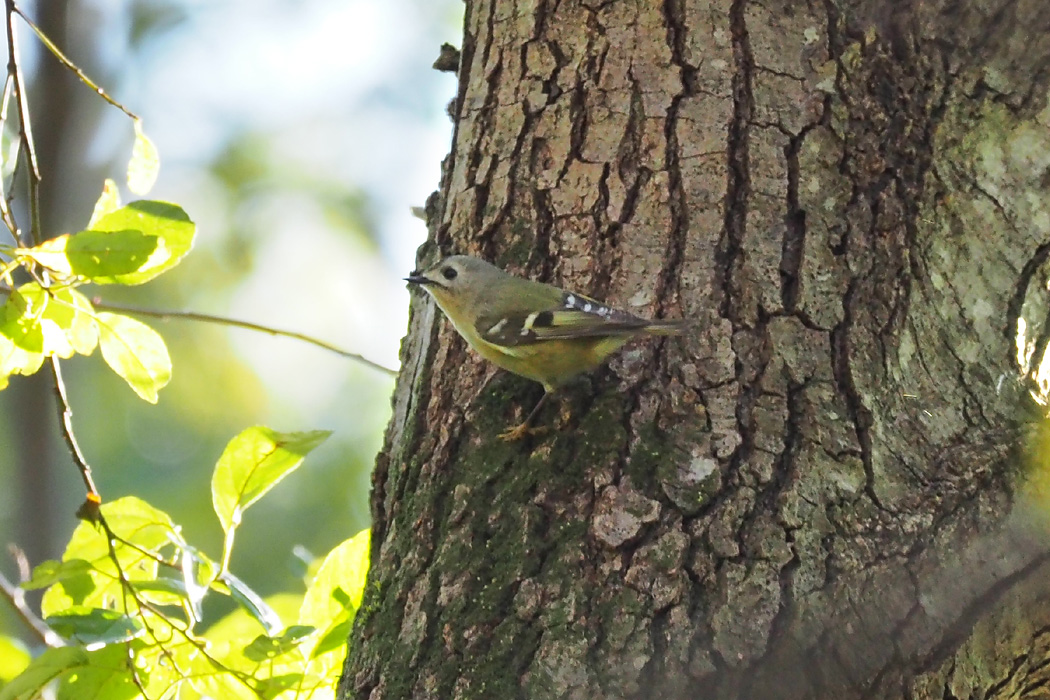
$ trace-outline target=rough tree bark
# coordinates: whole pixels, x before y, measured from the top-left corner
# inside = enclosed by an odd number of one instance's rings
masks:
[[[526,274],[581,290],[640,313],[700,319],[699,331],[681,339],[636,344],[565,396],[569,411],[544,414],[558,429],[525,444],[505,445],[494,436],[540,395],[538,388],[480,362],[429,305],[416,300],[385,447],[375,467],[372,574],[340,692],[354,698],[986,698],[1047,696],[1050,602],[1046,534],[1032,522],[1022,450],[1044,378],[1037,374],[1049,340],[1050,202],[1050,4],[1046,0],[753,2],[746,0],[468,1],[454,142],[433,207],[431,261],[438,251],[472,252]]]

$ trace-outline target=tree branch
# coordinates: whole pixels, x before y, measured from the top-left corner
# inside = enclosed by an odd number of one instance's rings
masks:
[[[25,598],[25,593],[23,589],[9,580],[4,574],[0,571],[0,593],[10,604],[19,617],[43,643],[50,647],[64,646],[64,640],[47,625],[29,606]],[[16,551],[16,557],[22,552]]]
[[[139,117],[107,94],[102,88],[93,81],[76,65],[68,58],[64,54],[37,25],[24,14],[21,9],[14,5],[13,0],[8,0],[9,12],[13,10],[34,32],[38,38],[61,64],[76,75],[81,81],[108,103],[118,108],[135,121],[139,121]]]
[[[111,303],[93,297],[92,304],[98,309],[123,312],[165,320],[172,319],[181,319],[197,321],[251,330],[302,341],[363,364],[373,369],[395,378],[398,371],[354,353],[350,352],[316,338],[297,332],[274,328],[250,322],[218,316],[194,312],[150,309]],[[2,286],[0,291],[4,291]]]

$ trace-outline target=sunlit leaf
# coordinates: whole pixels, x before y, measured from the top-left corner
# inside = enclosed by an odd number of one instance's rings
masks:
[[[44,336],[39,320],[40,310],[32,305],[17,291],[12,291],[4,304],[0,309],[0,389],[7,385],[7,378],[13,374],[31,375],[40,368],[44,358]]]
[[[317,631],[315,627],[296,625],[288,628],[278,636],[260,635],[244,648],[244,656],[253,661],[260,662],[277,657],[295,649],[310,635]]]
[[[34,568],[30,579],[20,585],[24,590],[31,590],[45,588],[61,581],[86,574],[92,570],[91,563],[85,560],[76,558],[65,561],[48,560],[43,562]]]
[[[63,555],[63,564],[79,559],[87,562],[91,567],[83,573],[70,572],[45,592],[41,605],[42,615],[49,616],[76,605],[104,607],[122,599],[123,594],[117,574],[117,566],[112,560],[105,533],[93,524],[81,521],[76,527]],[[101,511],[109,525],[117,535],[131,545],[118,540],[112,545],[124,577],[133,582],[156,580],[158,564],[155,557],[161,548],[179,538],[175,526],[166,513],[135,497],[126,497],[101,505]]]
[[[282,628],[284,619],[293,619],[302,602],[302,596],[289,593],[282,593],[267,597],[265,604],[268,610],[272,612],[271,622],[277,623],[268,631],[260,622],[258,618],[243,607],[238,607],[209,627],[204,635],[211,645],[228,651],[235,656],[240,654],[244,644],[244,640],[254,638],[261,630],[265,633],[274,633]],[[231,588],[225,587],[228,594]],[[240,664],[235,663],[239,668]]]
[[[275,698],[285,691],[301,684],[303,677],[303,673],[287,673],[285,674],[275,675],[261,679],[258,687],[260,695],[265,699]],[[297,693],[294,697],[312,697]]]
[[[130,228],[110,231],[87,230],[68,236],[65,251],[72,273],[95,283],[123,283],[144,268],[160,245],[160,239],[156,236],[137,229]]]
[[[7,129],[3,129],[0,133],[0,158],[2,158],[2,162],[0,162],[0,175],[5,179],[9,178],[13,173],[18,162],[18,156],[21,143],[17,133]]]
[[[370,539],[370,529],[364,529],[351,538],[339,544],[325,557],[305,595],[299,617],[300,624],[320,626],[326,621],[330,620],[345,608],[358,609],[362,598],[369,567]]]
[[[159,155],[155,146],[143,131],[141,120],[137,119],[134,122],[135,139],[131,158],[128,165],[127,178],[128,187],[133,192],[141,196],[147,194],[152,187],[157,177],[159,169]]]
[[[119,209],[121,205],[120,200],[119,192],[115,182],[111,179],[107,178],[104,183],[103,189],[95,205],[90,219],[86,229],[92,229],[99,220],[105,216]]]
[[[58,700],[129,700],[139,695],[127,663],[126,651],[120,644],[92,651],[73,646],[49,649],[32,661],[23,673],[0,690],[0,700],[29,700],[39,697],[47,685],[54,681],[58,682],[54,697]]]
[[[132,271],[105,276],[92,276],[92,281],[100,283],[116,283],[128,285],[137,285],[148,281],[176,265],[191,249],[195,232],[195,226],[183,209],[177,205],[160,201],[142,200],[133,202],[102,217],[91,227],[91,231],[113,234],[131,230],[138,231],[145,237],[156,237],[156,246],[146,261]]]
[[[194,620],[200,620],[202,616],[202,601],[208,590],[207,582],[208,578],[198,576],[205,569],[209,569],[208,574],[211,575],[210,567],[201,565],[193,553],[187,549],[183,549],[180,554],[180,566],[182,577],[182,586]]]
[[[266,493],[281,479],[300,465],[304,457],[328,437],[330,431],[317,431],[294,433],[279,433],[265,427],[257,426],[245,430],[228,443],[215,468],[212,479],[212,495],[214,508],[224,530],[228,532],[239,524],[244,510]]]
[[[129,641],[141,635],[144,631],[141,621],[118,611],[82,606],[73,606],[45,618],[45,622],[57,633],[65,638],[85,646],[110,644]]]
[[[32,248],[19,250],[19,255],[30,258],[62,277],[76,276],[98,284],[120,283],[125,284],[137,284],[138,277],[141,270],[151,263],[161,243],[160,237],[132,228],[108,231],[87,230],[72,234],[65,234],[48,240]]]
[[[35,314],[43,335],[44,343],[42,351],[45,356],[71,357],[74,353],[91,354],[98,341],[98,332],[93,315],[93,308],[85,296],[70,288],[56,288],[45,291],[36,281],[19,286],[19,292],[31,308],[39,310]]]
[[[319,636],[311,655],[315,657],[344,645],[355,613],[361,602],[369,568],[370,540],[370,530],[366,529],[338,545],[325,557],[304,597],[299,616],[299,624],[315,626],[325,631]]]
[[[186,589],[181,580],[163,577],[159,577],[153,580],[135,583],[135,589],[139,596],[153,605],[164,606],[182,605],[188,598]]]
[[[241,605],[264,629],[269,634],[274,634],[283,627],[283,622],[274,609],[266,603],[264,599],[260,596],[244,582],[231,573],[227,572],[223,575],[222,580],[229,588],[231,597]]]
[[[29,258],[51,271],[67,277],[73,274],[72,268],[66,253],[66,247],[69,242],[70,234],[64,234],[45,241],[31,248],[23,248],[17,249],[16,253],[25,258]]]
[[[29,665],[31,657],[28,651],[21,642],[13,638],[0,635],[0,684],[6,683],[18,675]]]
[[[200,668],[192,667],[187,675],[190,685],[201,697],[210,698],[220,698],[224,700],[260,700],[260,695],[231,673],[217,670],[206,661],[202,660],[195,663]]]
[[[31,259],[62,277],[76,276],[97,284],[137,285],[148,281],[178,264],[192,247],[196,227],[186,213],[177,205],[165,202],[145,200],[133,202],[123,207],[113,208],[118,203],[115,190],[111,194],[105,190],[97,205],[89,228],[80,232],[58,236],[31,248],[18,248],[17,255]]]
[[[117,374],[123,378],[140,397],[152,403],[157,403],[159,390],[167,384],[171,377],[172,366],[164,340],[147,325],[123,315],[102,312],[97,315],[100,348],[105,361]]]

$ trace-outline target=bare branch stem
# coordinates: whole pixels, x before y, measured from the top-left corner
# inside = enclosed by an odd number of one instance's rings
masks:
[[[165,320],[172,319],[183,319],[245,329],[293,339],[308,343],[365,365],[392,377],[397,376],[397,371],[355,353],[350,352],[324,341],[301,333],[280,329],[245,321],[195,312],[183,311],[160,310],[129,306],[107,302],[94,298],[91,303],[98,309],[123,312]]]
[[[132,119],[139,121],[139,117],[107,94],[101,87],[92,80],[57,47],[45,33],[16,6],[14,6],[13,0],[8,0],[9,6],[13,8],[13,12],[19,16],[34,32],[38,38],[61,64],[76,75],[81,81],[107,102],[122,111]]]
[[[51,356],[50,361],[57,404],[58,416],[64,438],[86,487],[88,500],[94,502],[101,503],[101,497],[93,480],[91,469],[83,454],[73,431],[72,420],[72,412],[67,396],[59,359]]]
[[[25,86],[18,58],[19,53],[14,24],[14,15],[20,13],[13,0],[5,0],[6,12],[6,26],[8,49],[8,75],[13,78],[14,95],[18,106],[20,143],[28,166],[27,176],[29,195],[30,233],[29,240],[35,245],[43,240],[41,231],[39,193],[40,175],[34,142],[32,135],[27,92]]]
[[[0,592],[8,601],[18,616],[44,644],[50,647],[63,646],[63,641],[59,635],[49,628],[45,622],[30,609],[25,599],[25,594],[23,589],[13,583],[0,572]]]

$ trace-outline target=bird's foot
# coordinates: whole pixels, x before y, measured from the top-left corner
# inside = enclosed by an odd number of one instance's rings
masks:
[[[505,442],[516,442],[531,436],[543,434],[549,429],[545,427],[530,427],[527,421],[519,425],[510,428],[499,435],[499,439]]]

